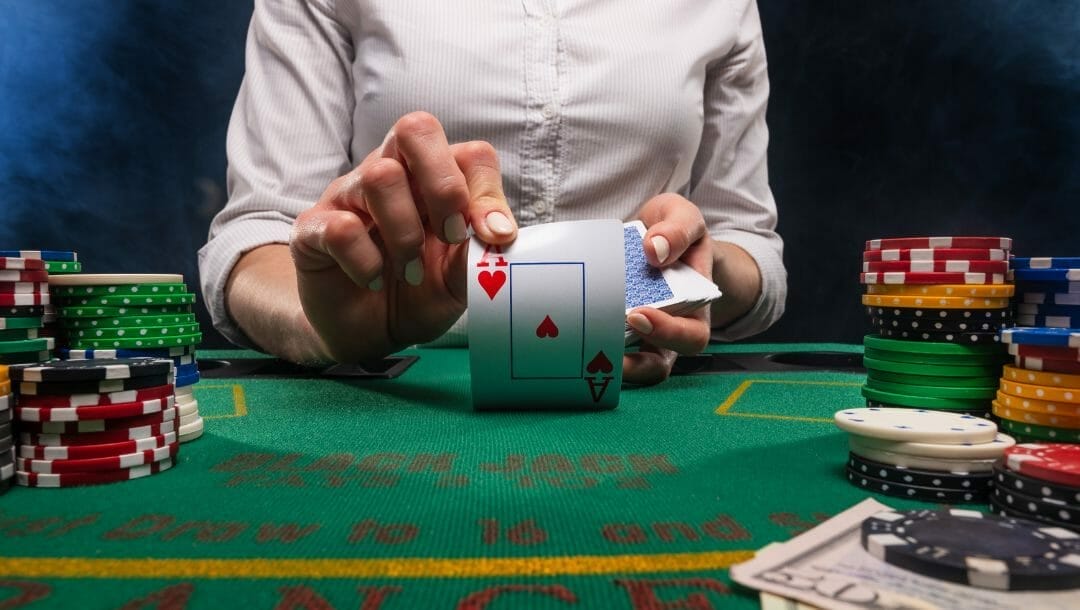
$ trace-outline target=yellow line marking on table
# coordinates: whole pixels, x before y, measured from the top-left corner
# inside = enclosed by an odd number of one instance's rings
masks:
[[[862,383],[831,381],[794,380],[751,379],[743,381],[717,408],[714,412],[718,415],[808,422],[823,423],[832,423],[834,419],[757,413],[743,413],[730,411],[739,399],[755,384],[773,384],[831,386],[838,387],[862,387]]]
[[[246,403],[246,397],[242,385],[238,384],[224,384],[204,385],[200,384],[195,388],[201,393],[202,391],[218,389],[228,389],[232,392],[233,409],[233,413],[228,415],[202,415],[202,419],[220,419],[244,417],[248,414]]]
[[[420,579],[526,576],[537,577],[701,571],[725,569],[753,558],[754,550],[734,550],[691,553],[563,556],[548,557],[478,558],[424,558],[420,557],[373,559],[343,558],[293,559],[218,559],[104,558],[0,557],[0,577],[17,578],[176,579],[183,578],[218,579],[290,579],[303,578],[326,579],[382,578]]]

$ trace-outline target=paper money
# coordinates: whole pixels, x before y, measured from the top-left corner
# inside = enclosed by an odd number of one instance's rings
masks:
[[[752,560],[732,567],[730,573],[736,583],[785,599],[763,598],[763,607],[800,609],[800,603],[825,609],[986,610],[1061,610],[1065,608],[1080,608],[1080,589],[1049,592],[1012,592],[981,589],[926,577],[888,564],[873,557],[862,548],[860,541],[861,524],[868,517],[889,507],[874,500],[867,499],[786,543],[770,545],[758,552]]]

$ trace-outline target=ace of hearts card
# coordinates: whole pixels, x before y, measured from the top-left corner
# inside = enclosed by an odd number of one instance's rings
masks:
[[[554,223],[523,228],[514,243],[503,247],[489,246],[475,237],[470,241],[468,263],[468,326],[473,402],[477,409],[615,409],[620,395],[625,325],[625,292],[624,227],[618,220],[593,220]]]

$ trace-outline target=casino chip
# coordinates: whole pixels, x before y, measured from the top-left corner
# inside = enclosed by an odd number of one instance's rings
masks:
[[[1038,269],[1057,268],[1076,269],[1080,268],[1080,257],[1014,257],[1010,260],[1010,264],[1013,269]]]
[[[889,480],[875,478],[848,467],[847,472],[849,481],[862,488],[882,494],[916,500],[954,504],[971,503],[985,503],[987,496],[986,490],[963,489],[960,490],[904,484]]]
[[[976,345],[997,344],[1001,342],[997,331],[985,332],[968,332],[917,330],[885,328],[880,328],[879,333],[881,337],[936,342],[956,343],[970,345]]]
[[[868,249],[864,251],[863,261],[897,261],[902,260],[921,261],[944,260],[981,260],[1004,261],[1008,259],[1008,251],[1000,248],[892,248],[890,249]]]
[[[974,510],[950,509],[946,510],[881,511],[862,523],[861,544],[872,556],[889,564],[937,579],[988,589],[1015,591],[1028,590],[1062,590],[1080,587],[1080,537],[1076,533],[1023,520],[983,514]]]
[[[1009,251],[1012,247],[1012,239],[1007,237],[957,236],[942,236],[938,237],[913,237],[874,239],[865,241],[865,251],[900,248],[972,248],[976,249],[995,248]]]
[[[922,409],[880,408],[858,408],[839,411],[833,416],[837,427],[850,433],[877,439],[952,444],[992,442],[997,434],[997,429],[993,422],[975,417]]]
[[[862,272],[950,272],[969,273],[967,272],[1005,274],[1009,271],[1009,261],[949,260],[916,261],[906,260],[897,261],[869,261],[863,262]],[[964,286],[948,286],[949,289],[956,288],[964,288]],[[986,296],[996,296],[991,294]]]
[[[1080,268],[1044,268],[1032,269],[1017,269],[1012,272],[1013,276],[1016,280],[1061,282],[1066,281],[1080,281]]]
[[[1007,309],[1010,304],[1009,298],[999,297],[961,297],[902,295],[863,294],[861,301],[863,305],[878,307],[890,307],[916,309]]]
[[[13,380],[21,382],[60,382],[123,379],[153,376],[166,376],[174,371],[172,360],[140,357],[121,360],[97,359],[89,360],[59,361],[38,365],[18,365],[10,367],[10,375]]]
[[[1049,443],[1047,444],[1020,444],[1010,448],[1005,453],[1005,466],[1010,470],[1042,480],[1072,487],[1080,487],[1080,446],[1069,443]]]
[[[864,284],[906,285],[913,284],[1005,284],[1005,274],[972,273],[958,272],[913,272],[895,271],[893,272],[865,272],[860,274],[860,282]]]
[[[1048,328],[1018,327],[1003,330],[1001,334],[1002,343],[1023,345],[1080,348],[1080,330],[1074,330],[1067,328]]]
[[[1006,365],[1004,368],[1003,379],[1019,383],[1024,383],[1032,385],[1051,387],[1080,389],[1080,375],[1073,375],[1062,373],[1044,372]]]

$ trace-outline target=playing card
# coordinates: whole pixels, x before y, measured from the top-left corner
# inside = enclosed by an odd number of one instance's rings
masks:
[[[626,275],[625,314],[635,308],[645,306],[660,309],[673,315],[685,315],[722,297],[721,291],[712,281],[684,263],[678,262],[662,269],[651,266],[645,256],[643,242],[646,229],[641,220],[624,224],[624,240]],[[625,338],[628,343],[638,338],[630,328],[625,326]]]
[[[523,228],[514,243],[502,248],[488,246],[474,237],[470,244],[468,268],[469,336],[473,399],[475,408],[572,408],[609,409],[617,406],[621,384],[625,314],[625,263],[622,225],[613,219],[556,223]]]

